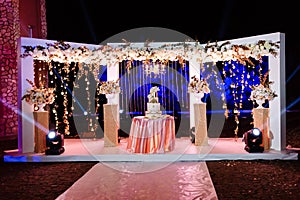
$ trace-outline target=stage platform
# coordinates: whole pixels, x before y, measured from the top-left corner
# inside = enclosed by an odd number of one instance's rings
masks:
[[[199,146],[195,146],[188,137],[184,137],[180,138],[176,138],[175,149],[172,151],[161,154],[147,154],[131,153],[126,149],[127,143],[127,138],[121,139],[117,147],[104,147],[104,139],[65,139],[64,142],[65,152],[59,155],[46,155],[42,153],[20,153],[16,150],[5,151],[4,162],[73,162],[88,161],[111,162],[162,162],[195,161],[206,161],[229,160],[255,160],[259,159],[266,160],[298,160],[298,153],[286,151],[281,151],[269,150],[262,153],[249,153],[244,150],[245,144],[242,140],[242,138],[234,139],[236,138],[208,138],[208,145]]]

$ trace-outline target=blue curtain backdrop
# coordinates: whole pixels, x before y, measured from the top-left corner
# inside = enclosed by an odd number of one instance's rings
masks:
[[[144,114],[147,109],[147,103],[148,101],[147,96],[149,93],[151,87],[158,86],[160,90],[158,93],[159,102],[161,105],[161,110],[163,114],[168,114],[174,116],[176,129],[176,136],[183,136],[188,134],[189,130],[189,96],[187,92],[187,88],[189,80],[189,66],[187,62],[183,65],[176,61],[169,61],[163,73],[157,74],[152,73],[148,74],[145,73],[144,66],[142,61],[131,61],[131,66],[128,68],[128,61],[124,61],[119,64],[121,94],[120,95],[120,109],[121,129],[129,135],[131,120],[134,116],[146,115]]]

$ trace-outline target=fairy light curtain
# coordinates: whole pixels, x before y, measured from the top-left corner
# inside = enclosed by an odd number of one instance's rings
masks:
[[[221,61],[216,63],[220,76],[223,80],[217,80],[217,76],[210,70],[210,65],[214,65],[211,63],[204,64],[205,70],[201,71],[201,76],[206,79],[212,92],[209,94],[216,99],[220,100],[213,103],[219,103],[219,107],[225,110],[226,123],[222,132],[221,137],[231,137],[236,136],[241,137],[243,133],[253,127],[253,121],[252,110],[256,105],[255,101],[252,101],[250,98],[252,87],[260,84],[264,79],[268,80],[269,65],[268,60],[268,56],[264,56],[257,60],[250,57],[249,62],[227,61]],[[220,91],[220,86],[224,87],[224,94]],[[265,107],[268,107],[268,101],[265,102]],[[224,84],[216,84],[222,82]]]
[[[148,74],[142,61],[138,61],[130,61],[131,63],[130,67],[128,67],[128,61],[122,61],[119,66],[120,88],[121,86],[120,104],[121,129],[129,133],[130,126],[129,125],[132,117],[137,116],[145,115],[145,111],[147,110],[147,104],[148,100],[147,97],[151,87],[158,86],[160,90],[158,94],[159,101],[163,114],[168,114],[174,116],[175,118],[176,131],[178,132],[180,122],[185,118],[189,118],[183,115],[188,115],[189,109],[189,97],[187,94],[187,85],[189,81],[189,65],[187,61],[183,66],[179,61],[169,61],[164,70],[158,74],[152,73]],[[189,127],[189,120],[186,119],[187,127]],[[183,131],[186,133],[189,128]]]
[[[69,137],[83,136],[83,133],[93,132],[94,136],[92,137],[101,137],[103,128],[103,104],[108,103],[104,95],[96,95],[96,90],[98,82],[107,80],[107,73],[106,66],[101,66],[89,67],[77,62],[66,63],[56,62],[55,61],[47,62],[35,60],[35,83],[47,83],[49,88],[55,88],[55,100],[53,104],[48,105],[50,120],[49,124],[50,129],[57,130]],[[97,69],[98,70],[92,70],[90,69]]]
[[[95,123],[99,122],[97,123],[100,125],[100,129],[95,130],[96,137],[100,138],[104,137],[104,109],[103,105],[107,103],[107,99],[105,95],[106,94],[99,94],[99,92],[96,92],[95,97],[95,107],[97,117],[96,118],[97,121]],[[101,82],[106,81],[107,81],[107,67],[106,65],[102,65],[98,68],[97,83],[97,88],[99,88],[101,84]]]
[[[55,99],[54,103],[50,105],[50,128],[54,128],[61,133],[72,136],[76,135],[76,130],[74,126],[73,117],[72,93],[74,88],[74,84],[78,70],[78,63],[73,62],[69,64],[70,63],[63,63],[52,61],[48,63],[48,87],[55,88]]]
[[[258,61],[252,58],[252,63],[245,63],[245,64],[235,61],[229,61],[221,63],[222,71],[222,76],[224,80],[224,84],[226,93],[227,109],[231,111],[236,109],[241,110],[246,112],[240,112],[241,116],[248,116],[252,113],[248,113],[253,109],[253,104],[254,102],[250,100],[251,90],[252,92],[251,86],[259,85],[263,78],[268,75],[268,57],[265,57]]]
[[[39,60],[35,60],[34,63],[34,78],[35,76],[34,82],[35,86],[37,86],[39,88],[44,87],[48,87],[48,63],[44,61]]]
[[[76,127],[77,134],[81,137],[87,137],[100,138],[104,136],[103,132],[104,128],[104,124],[103,105],[107,103],[106,97],[102,94],[98,94],[97,89],[101,81],[107,81],[107,67],[102,65],[96,65],[94,66],[83,64],[82,65],[78,72],[77,78],[75,81],[75,86],[73,94],[73,102],[74,108],[73,114]]]

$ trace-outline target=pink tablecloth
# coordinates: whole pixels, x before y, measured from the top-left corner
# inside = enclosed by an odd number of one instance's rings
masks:
[[[143,116],[139,116],[133,118],[127,147],[128,151],[135,153],[162,153],[173,150],[175,146],[175,126],[174,117],[170,116],[164,118],[154,119],[148,119]]]

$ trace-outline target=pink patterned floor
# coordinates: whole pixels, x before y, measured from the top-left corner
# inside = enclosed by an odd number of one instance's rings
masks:
[[[206,200],[204,199],[216,200],[218,199],[205,162],[178,162],[167,165],[165,163],[137,162],[110,162],[106,163],[101,163],[97,164],[92,168],[81,178],[76,182],[66,191],[55,200],[63,200],[68,199],[77,200],[95,200],[93,199],[102,200],[127,200],[131,199],[152,200],[166,200],[173,199],[186,200],[199,199]]]

